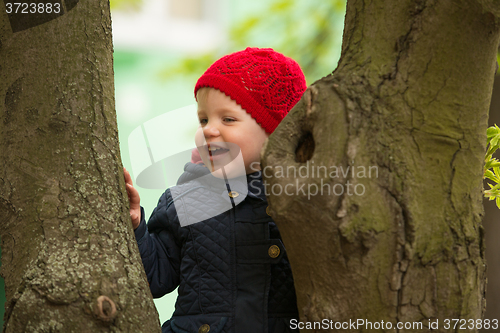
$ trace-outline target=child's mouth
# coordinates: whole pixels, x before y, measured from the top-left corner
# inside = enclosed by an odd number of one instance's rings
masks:
[[[210,156],[214,156],[223,154],[229,152],[229,149],[217,147],[210,147],[208,148],[209,154]]]
[[[201,149],[200,151],[206,160],[206,165],[211,164],[213,168],[217,169],[232,162],[236,156],[238,156],[240,152],[239,146],[233,143],[227,142],[215,142],[211,143],[207,143],[203,146],[197,148]]]
[[[217,160],[224,159],[226,158],[224,157],[229,155],[227,154],[230,150],[230,149],[223,147],[220,146],[216,144],[210,144],[210,142],[207,146],[208,154],[209,154],[209,158],[211,162],[215,162]],[[230,161],[225,161],[228,162]]]

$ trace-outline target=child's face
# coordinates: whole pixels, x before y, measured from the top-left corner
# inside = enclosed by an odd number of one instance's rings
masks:
[[[209,88],[203,88],[198,91],[198,115],[200,126],[196,134],[195,142],[204,163],[213,172],[225,166],[224,170],[232,176],[236,176],[236,174],[241,174],[241,170],[231,170],[237,167],[242,169],[242,167],[230,162],[234,160],[241,151],[246,175],[261,169],[260,165],[253,162],[260,162],[260,153],[263,145],[266,139],[269,135],[265,131],[242,107],[229,97],[217,89]],[[218,151],[214,150],[215,146],[226,148]]]

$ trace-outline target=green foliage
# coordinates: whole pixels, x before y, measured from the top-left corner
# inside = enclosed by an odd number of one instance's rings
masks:
[[[173,66],[167,68],[160,73],[160,77],[164,79],[181,74],[199,76],[215,61],[223,55],[250,47],[270,47],[296,60],[302,68],[309,84],[332,72],[336,66],[340,53],[340,46],[346,0],[307,0],[271,0],[266,3],[265,9],[243,16],[240,20],[236,14],[236,19],[231,23],[229,31],[229,44],[222,49],[218,49],[200,56],[185,57]]]
[[[497,55],[497,67],[500,63],[500,52],[498,52]],[[498,70],[498,66],[497,69],[496,75],[500,74]]]
[[[169,78],[173,76],[182,75],[195,75],[199,76],[214,62],[218,59],[217,53],[211,52],[197,56],[191,57],[185,57],[173,66],[167,67],[162,70],[158,74],[160,78],[165,79]]]
[[[500,207],[500,163],[497,159],[492,157],[492,156],[497,150],[500,146],[500,129],[496,124],[492,127],[488,128],[487,133],[487,150],[485,158],[484,177],[494,182],[495,185],[488,183],[490,189],[484,191],[484,196],[489,198],[489,200],[496,200],[496,204],[499,209]]]
[[[136,11],[138,11],[142,5],[142,0],[110,0],[110,9],[113,10]]]

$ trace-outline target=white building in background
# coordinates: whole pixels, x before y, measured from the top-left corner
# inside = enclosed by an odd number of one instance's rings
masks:
[[[117,10],[112,12],[112,23],[114,46],[118,49],[125,49],[160,50],[187,53],[199,53],[215,49],[224,43],[227,39],[228,11],[227,0],[144,0],[139,11],[123,11]]]

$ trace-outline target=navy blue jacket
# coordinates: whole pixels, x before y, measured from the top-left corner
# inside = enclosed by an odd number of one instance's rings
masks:
[[[173,317],[162,325],[162,332],[265,333],[299,332],[290,328],[290,320],[298,317],[296,298],[291,269],[277,226],[266,212],[267,204],[260,171],[247,175],[245,188],[222,182],[221,188],[215,189],[206,183],[202,178],[213,177],[204,165],[187,163],[176,187],[164,191],[146,226],[143,209],[141,207],[141,222],[135,233],[144,266],[152,294],[156,298],[172,291],[179,286]],[[199,222],[182,226],[177,210],[182,214],[193,212],[207,213],[214,205],[213,200],[226,201],[231,209]],[[237,195],[248,190],[246,197],[238,202]],[[221,193],[220,197],[213,193]],[[175,206],[172,191],[175,198]]]

